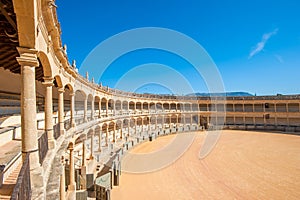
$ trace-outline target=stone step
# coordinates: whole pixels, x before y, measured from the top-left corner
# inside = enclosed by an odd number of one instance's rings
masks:
[[[22,164],[19,164],[17,168],[13,171],[3,183],[2,187],[0,189],[0,200],[3,200],[10,199],[12,193],[18,177],[20,171],[22,166]]]

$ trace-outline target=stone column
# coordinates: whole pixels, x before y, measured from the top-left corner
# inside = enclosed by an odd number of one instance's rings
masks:
[[[68,186],[68,190],[70,191],[74,191],[76,190],[75,173],[74,158],[74,154],[73,149],[74,151],[73,144],[71,143],[68,148],[70,155],[70,157],[69,161],[70,159],[69,172],[70,174],[69,175],[70,181],[69,179],[70,184]]]
[[[75,93],[70,93],[70,101],[71,99],[70,104],[71,102],[70,109],[70,115],[71,113],[70,119],[71,127],[75,127],[76,126],[75,121],[75,116],[74,118],[75,110]]]
[[[114,100],[113,105],[113,114],[115,117],[116,113],[116,102]]]
[[[48,136],[48,143],[49,149],[53,149],[55,146],[55,142],[53,128],[53,118],[52,113],[53,115],[52,100],[52,92],[53,80],[55,80],[51,77],[44,77],[44,81],[43,84],[46,88],[45,103],[45,131],[47,132]]]
[[[127,104],[128,108],[127,106],[128,110],[126,111],[128,111],[128,115],[132,114],[130,112],[130,102],[128,100],[128,106]]]
[[[91,135],[91,143],[90,147],[91,145],[90,154],[90,159],[89,157],[90,160],[94,159],[93,153],[94,147],[94,132],[92,132]]]
[[[106,127],[106,132],[105,145],[108,146],[108,124]]]
[[[36,96],[35,73],[35,67],[39,67],[39,63],[36,55],[37,51],[25,48],[17,47],[20,57],[16,58],[21,67],[21,130],[22,155],[23,161],[26,157],[26,153],[30,153],[30,160],[29,158],[30,165],[31,177],[40,172],[41,168],[39,163],[38,144],[37,130],[36,109]],[[34,180],[32,180],[33,185],[36,184],[37,178]],[[41,178],[41,185],[38,186],[43,186],[43,182]]]
[[[101,152],[101,141],[102,137],[101,139],[102,133],[102,129],[100,129],[99,132],[99,142],[98,151]],[[102,127],[101,126],[101,128],[102,128]]]
[[[137,133],[137,119],[135,119],[135,136]]]
[[[114,123],[113,134],[113,138],[112,142],[115,143],[115,137],[116,127],[116,123]]]
[[[64,134],[64,107],[64,90],[63,88],[59,88],[58,91],[59,95],[58,96],[58,118],[60,129],[60,134]]]
[[[129,118],[128,127],[128,137],[130,134],[130,123],[131,123]]]
[[[120,114],[123,115],[123,103],[124,102],[120,101]]]
[[[108,117],[108,99],[106,102],[106,117]]]
[[[134,102],[134,114],[136,114],[136,102]]]
[[[91,107],[91,119],[94,120],[94,109],[95,111],[94,106],[94,99],[93,97],[91,104],[92,104]]]
[[[123,120],[121,123],[120,135],[120,139],[123,139]]]
[[[61,159],[62,167],[62,174],[60,176],[60,200],[64,200],[66,199],[65,184],[65,162],[64,157],[63,155]]]
[[[82,162],[81,165],[82,163],[82,167],[86,166],[86,153],[85,140],[83,140],[82,143]]]
[[[85,140],[83,140],[82,143],[82,161],[81,165],[82,163],[81,170],[81,185],[80,183],[81,189],[86,189],[86,170],[87,172],[86,168],[87,170],[86,163],[86,151]]]
[[[85,122],[89,121],[87,119],[87,104],[88,96],[86,96],[84,100],[84,122]]]
[[[99,101],[99,118],[101,118],[101,98]]]

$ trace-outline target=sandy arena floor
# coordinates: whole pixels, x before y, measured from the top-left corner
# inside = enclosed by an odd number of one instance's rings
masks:
[[[205,136],[205,132],[197,133],[195,139],[192,144],[184,154],[174,163],[156,172],[137,174],[121,172],[120,186],[112,188],[112,200],[146,200],[151,199],[155,200],[210,199],[287,199],[300,199],[300,136],[267,133],[259,132],[237,131],[224,131],[221,136],[215,148],[205,159],[201,160],[198,157],[200,148]],[[132,150],[135,153],[146,153],[156,151],[172,141],[176,135],[170,135],[159,138],[152,142],[143,143]]]

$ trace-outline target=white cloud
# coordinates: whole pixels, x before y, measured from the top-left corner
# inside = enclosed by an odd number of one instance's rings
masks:
[[[264,48],[266,43],[271,37],[272,36],[277,34],[278,30],[278,28],[275,29],[275,30],[269,33],[265,33],[262,37],[262,40],[256,44],[256,46],[250,53],[248,57],[248,59],[250,59],[255,55],[262,51]]]

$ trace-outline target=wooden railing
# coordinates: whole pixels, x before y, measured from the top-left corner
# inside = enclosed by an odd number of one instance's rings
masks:
[[[39,154],[39,160],[40,164],[42,164],[45,158],[48,151],[48,136],[47,132],[44,132],[40,137],[38,140]]]
[[[21,169],[15,186],[11,196],[11,200],[30,200],[31,198],[31,185],[30,174],[29,153],[27,153]]]

